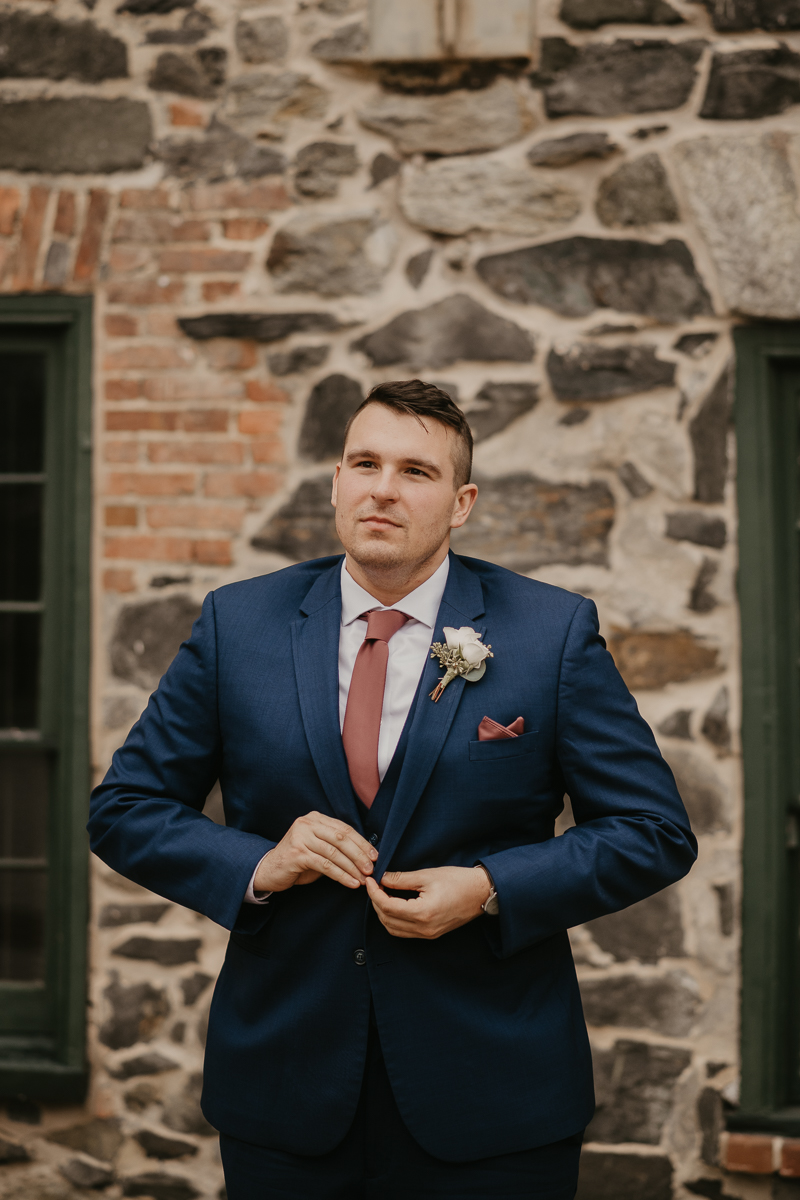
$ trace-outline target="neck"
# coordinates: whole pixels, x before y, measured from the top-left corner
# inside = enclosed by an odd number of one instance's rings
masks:
[[[353,559],[349,552],[346,553],[346,568],[353,579],[372,596],[386,607],[397,603],[431,577],[446,558],[449,550],[449,539],[429,558],[422,563],[408,564],[396,564],[386,567],[376,567],[370,564],[360,564]]]

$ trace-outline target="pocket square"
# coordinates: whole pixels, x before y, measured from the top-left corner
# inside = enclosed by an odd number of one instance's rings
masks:
[[[478,740],[482,741],[515,738],[524,732],[524,719],[520,716],[506,728],[486,715],[480,723],[478,729]]]

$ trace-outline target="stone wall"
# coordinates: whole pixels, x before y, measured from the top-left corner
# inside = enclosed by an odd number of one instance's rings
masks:
[[[328,486],[346,417],[373,382],[414,373],[440,383],[465,407],[476,434],[480,503],[455,547],[596,598],[609,645],[675,771],[702,848],[688,879],[632,909],[573,932],[595,1054],[599,1107],[588,1134],[581,1200],[665,1200],[674,1195],[766,1197],[769,1183],[717,1168],[723,1106],[736,1104],[740,791],[730,330],[743,318],[800,318],[797,174],[800,157],[800,11],[792,0],[542,0],[534,60],[368,64],[360,0],[276,0],[255,6],[228,0],[26,0],[0,9],[0,285],[5,292],[91,292],[95,296],[94,757],[100,775],[213,587],[336,549]],[[90,1029],[92,1084],[86,1108],[62,1110],[10,1104],[0,1125],[0,1196],[44,1200],[100,1193],[171,1200],[220,1194],[219,1155],[197,1103],[205,1018],[226,935],[209,924],[94,865]]]

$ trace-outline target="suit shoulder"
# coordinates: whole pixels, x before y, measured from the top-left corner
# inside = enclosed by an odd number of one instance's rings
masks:
[[[224,585],[213,592],[216,607],[231,610],[239,607],[266,604],[280,604],[298,608],[314,583],[321,574],[341,562],[342,555],[333,555],[297,564],[263,575]]]
[[[487,603],[493,598],[502,596],[505,602],[527,607],[533,605],[563,619],[570,620],[586,597],[554,585],[535,580],[493,563],[473,558],[458,556],[462,564],[479,577]]]

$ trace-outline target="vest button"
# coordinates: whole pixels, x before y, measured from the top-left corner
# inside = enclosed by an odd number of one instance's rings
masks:
[[[356,965],[365,965],[367,960],[366,951],[362,948],[358,948],[353,953],[353,959]]]
[[[374,833],[369,837],[369,841],[371,845],[376,846],[379,841],[378,835]]]

